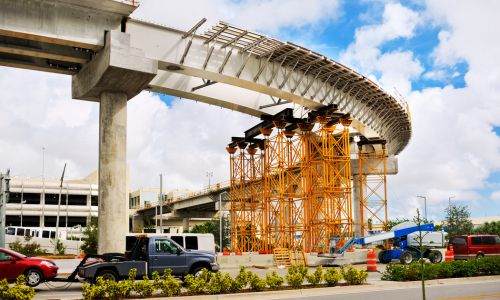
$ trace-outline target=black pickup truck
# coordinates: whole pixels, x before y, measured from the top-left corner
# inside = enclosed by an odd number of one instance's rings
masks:
[[[125,254],[113,253],[98,256],[99,259],[89,263],[88,257],[84,258],[75,271],[76,271],[79,277],[91,281],[95,281],[97,277],[102,276],[103,278],[117,281],[128,277],[129,271],[133,268],[137,269],[137,278],[141,278],[146,274],[151,277],[152,273],[156,271],[161,275],[166,268],[171,269],[174,276],[183,277],[188,274],[197,274],[204,268],[213,271],[220,270],[213,252],[197,250],[187,250],[182,247],[167,237],[155,236],[150,237],[146,236],[138,236],[131,251]]]

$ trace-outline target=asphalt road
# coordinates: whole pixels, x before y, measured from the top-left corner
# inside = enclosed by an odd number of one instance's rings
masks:
[[[426,299],[432,300],[437,299],[443,300],[488,299],[500,299],[500,281],[490,281],[488,282],[460,283],[436,285],[426,287]],[[365,300],[384,299],[418,300],[423,299],[421,287],[402,287],[392,286],[376,290],[372,290],[346,293],[342,294],[333,294],[313,296],[279,298],[288,300],[297,299],[323,300],[330,299],[348,300],[361,299]]]

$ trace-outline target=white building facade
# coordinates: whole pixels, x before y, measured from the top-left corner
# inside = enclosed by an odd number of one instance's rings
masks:
[[[6,206],[6,225],[10,226],[52,228],[56,227],[57,216],[59,213],[59,228],[63,229],[78,226],[85,227],[90,221],[91,216],[97,216],[98,206],[98,197],[97,174],[94,172],[85,178],[80,180],[64,180],[61,190],[59,180],[49,179],[12,177],[10,184],[10,188],[9,201]]]

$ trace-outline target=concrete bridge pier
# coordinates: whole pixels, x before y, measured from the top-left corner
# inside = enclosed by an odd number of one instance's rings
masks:
[[[125,250],[125,237],[128,232],[129,223],[128,210],[128,196],[126,160],[127,120],[127,101],[142,91],[157,73],[157,61],[144,57],[144,51],[130,47],[130,35],[119,31],[106,32],[105,47],[72,78],[72,90],[73,98],[77,99],[95,101],[100,102],[99,133],[99,187],[98,254],[113,252],[122,254]]]
[[[127,94],[118,92],[101,92],[99,123],[99,170],[98,174],[99,194],[99,231],[98,240],[99,238],[98,251],[100,254],[110,252],[123,252],[125,240],[123,237],[128,233],[128,215],[126,157],[127,103]]]

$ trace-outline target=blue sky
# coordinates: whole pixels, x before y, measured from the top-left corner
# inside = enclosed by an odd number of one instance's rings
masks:
[[[190,28],[204,16],[208,19],[201,31],[221,20],[286,41],[291,41],[334,59],[373,79],[390,93],[399,92],[409,104],[413,125],[412,140],[399,156],[399,174],[388,178],[390,217],[411,216],[424,205],[415,195],[426,195],[428,202],[429,217],[441,220],[449,197],[454,196],[453,201],[468,206],[473,216],[500,216],[500,67],[500,40],[491,37],[500,36],[500,1],[485,0],[479,5],[474,1],[440,0],[413,0],[407,1],[373,0],[350,1],[346,0],[258,0],[213,0],[209,1],[189,0],[181,1],[145,0],[131,16],[185,30]],[[0,133],[0,171],[9,167],[19,176],[39,177],[41,166],[41,147],[45,148],[46,175],[57,179],[64,162],[68,162],[67,175],[74,178],[83,177],[97,168],[98,108],[96,103],[71,100],[71,77],[0,67],[0,88],[3,92],[0,102],[0,121],[3,129]],[[224,148],[230,136],[236,136],[257,123],[257,118],[184,99],[144,92],[129,101],[128,157],[131,187],[157,187],[158,173],[163,172],[166,189],[186,188],[196,190],[207,185],[206,171],[213,172],[212,182],[229,179],[229,161]]]

